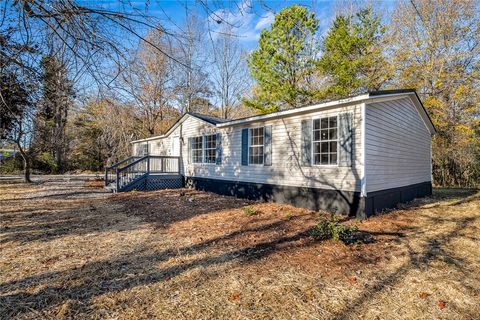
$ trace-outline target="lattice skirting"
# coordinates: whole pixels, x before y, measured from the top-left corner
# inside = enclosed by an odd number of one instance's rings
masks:
[[[183,179],[181,176],[175,177],[150,176],[145,179],[145,180],[142,186],[145,191],[150,190],[169,189],[182,188],[183,186]]]
[[[147,176],[141,179],[135,181],[127,185],[117,192],[128,192],[133,190],[142,191],[149,191],[163,189],[167,189],[182,188],[184,185],[184,178],[180,175],[154,175],[150,176]]]

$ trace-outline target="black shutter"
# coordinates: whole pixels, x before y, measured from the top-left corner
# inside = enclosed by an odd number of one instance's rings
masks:
[[[352,117],[352,113],[348,112],[339,114],[338,132],[339,136],[339,166],[344,167],[349,167],[352,165],[353,145],[353,138],[354,140],[353,132]]]
[[[264,165],[267,166],[271,166],[272,164],[272,126],[270,125],[264,127]]]
[[[248,128],[244,128],[243,130],[242,128],[242,132],[241,159],[241,164],[246,166],[247,164],[248,166],[248,141],[249,133]]]
[[[206,136],[204,135],[203,134],[201,138],[202,144],[202,148],[201,163],[205,163],[206,159],[205,151],[206,145]]]
[[[187,153],[188,151],[188,163],[193,163],[193,154],[192,150],[193,142],[193,138],[191,137],[189,137],[188,140]]]
[[[312,123],[311,119],[306,119],[308,120],[302,120],[301,123],[301,165],[304,166],[310,166],[312,162],[311,156],[312,154],[311,150],[312,146],[311,139],[312,141]]]
[[[218,133],[216,135],[216,165],[221,164],[222,158],[222,154],[221,135],[222,134]]]

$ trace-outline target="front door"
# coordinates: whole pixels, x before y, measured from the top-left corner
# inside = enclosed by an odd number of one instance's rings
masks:
[[[180,138],[178,137],[173,137],[171,153],[172,156],[180,156]]]

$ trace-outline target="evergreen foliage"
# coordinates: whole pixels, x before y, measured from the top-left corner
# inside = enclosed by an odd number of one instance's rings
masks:
[[[252,107],[259,113],[267,113],[284,109],[298,107],[311,102],[314,92],[311,85],[311,81],[316,69],[315,58],[315,33],[318,27],[318,21],[313,13],[306,8],[298,5],[294,5],[280,11],[276,16],[271,28],[262,30],[259,42],[259,48],[251,53],[249,57],[249,68],[252,76],[257,82],[252,99],[245,100],[246,104]]]
[[[371,7],[367,7],[352,16],[338,15],[334,21],[332,26],[323,42],[322,55],[319,61],[320,73],[328,78],[327,83],[321,93],[321,97],[343,97],[363,91],[379,90],[389,77],[389,69],[383,53],[384,47],[381,43],[386,29],[381,23],[380,17],[376,16]]]

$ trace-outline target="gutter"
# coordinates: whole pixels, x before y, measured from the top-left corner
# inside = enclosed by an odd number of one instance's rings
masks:
[[[314,105],[293,109],[272,113],[263,115],[255,116],[250,117],[242,119],[234,120],[219,124],[217,124],[217,127],[220,128],[241,124],[254,122],[263,120],[267,120],[281,117],[285,116],[306,113],[315,110],[319,109],[323,109],[331,107],[335,107],[356,102],[362,102],[369,99],[369,94],[363,94],[355,97],[332,101]]]

